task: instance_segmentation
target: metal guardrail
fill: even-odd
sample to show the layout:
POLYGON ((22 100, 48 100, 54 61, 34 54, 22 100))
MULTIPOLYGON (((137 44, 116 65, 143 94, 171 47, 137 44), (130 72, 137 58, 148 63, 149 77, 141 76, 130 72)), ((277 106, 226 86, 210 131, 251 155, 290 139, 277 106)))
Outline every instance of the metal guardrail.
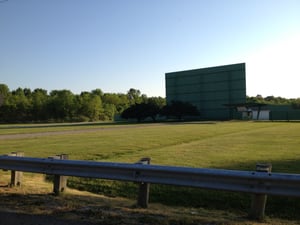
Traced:
POLYGON ((141 183, 147 183, 185 186, 210 189, 250 193, 257 195, 275 195, 300 197, 300 175, 296 174, 243 171, 216 169, 210 169, 181 167, 152 165, 120 163, 100 162, 72 160, 63 160, 52 158, 45 159, 39 158, 22 157, 8 156, 0 156, 0 169, 57 175, 62 176, 70 176, 107 179, 114 180, 129 181, 141 183))
POLYGON ((102 162, 70 160, 47 159, 26 157, 0 156, 0 169, 28 172, 69 176, 97 178, 126 181, 141 182, 172 185, 195 187, 201 188, 221 190, 243 192, 258 194, 263 194, 300 197, 300 175, 296 174, 276 173, 268 173, 245 171, 228 170, 218 169, 209 169, 182 167, 136 164, 102 162))

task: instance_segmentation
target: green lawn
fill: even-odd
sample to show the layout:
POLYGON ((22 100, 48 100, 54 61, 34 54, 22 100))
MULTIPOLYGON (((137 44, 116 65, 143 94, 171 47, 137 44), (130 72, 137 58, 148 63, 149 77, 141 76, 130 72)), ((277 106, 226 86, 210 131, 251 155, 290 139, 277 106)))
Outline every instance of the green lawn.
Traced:
POLYGON ((300 123, 268 122, 219 122, 215 123, 176 123, 132 125, 114 125, 109 126, 99 124, 76 126, 72 125, 66 126, 33 127, 7 128, 0 127, 0 136, 11 133, 30 133, 78 130, 89 131, 76 133, 61 133, 35 137, 1 140, 0 154, 5 154, 14 151, 24 151, 26 156, 43 157, 63 153, 69 154, 71 159, 129 162, 136 162, 139 158, 147 156, 152 158, 152 163, 156 164, 218 168, 243 169, 255 169, 255 162, 269 162, 273 164, 273 171, 300 173, 300 154, 299 150, 300 144, 300 123))
MULTIPOLYGON (((120 125, 116 124, 69 125, 61 126, 29 126, 11 127, 0 125, 0 137, 9 134, 16 134, 76 130, 82 130, 83 132, 50 134, 51 135, 12 139, 0 139, 0 154, 6 154, 13 151, 24 151, 26 156, 41 157, 46 157, 57 154, 64 153, 69 154, 69 159, 76 159, 134 163, 143 157, 151 157, 153 164, 215 168, 246 170, 254 170, 256 162, 263 162, 272 163, 274 172, 300 173, 300 123, 294 122, 227 122, 205 123, 196 122, 194 123, 169 123, 120 125)), ((158 201, 168 204, 194 205, 196 207, 245 209, 249 207, 250 196, 243 194, 220 192, 156 185, 151 185, 150 201, 158 201)), ((135 192, 135 186, 124 183, 72 178, 70 181, 70 185, 112 195, 120 195, 133 197, 135 192)), ((296 200, 285 198, 271 197, 268 202, 267 213, 286 216, 297 216, 300 205, 296 200), (278 204, 294 204, 295 208, 289 208, 278 214, 278 204)))

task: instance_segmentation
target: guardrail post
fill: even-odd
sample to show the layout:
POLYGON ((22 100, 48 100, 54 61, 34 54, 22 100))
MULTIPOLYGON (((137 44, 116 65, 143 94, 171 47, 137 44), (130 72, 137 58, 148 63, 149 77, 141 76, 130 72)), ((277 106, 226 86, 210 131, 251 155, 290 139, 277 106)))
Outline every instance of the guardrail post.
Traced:
MULTIPOLYGON (((22 179, 23 175, 23 172, 19 171, 16 171, 12 170, 11 173, 11 180, 10 185, 11 187, 16 186, 21 186, 22 179)), ((10 156, 23 157, 24 157, 24 152, 11 152, 13 153, 9 154, 10 156)))
MULTIPOLYGON (((255 194, 252 196, 252 200, 250 213, 249 215, 251 219, 259 220, 263 220, 265 216, 265 208, 267 199, 267 195, 263 194, 255 194)), ((266 172, 270 173, 272 169, 272 165, 270 164, 258 164, 260 163, 256 164, 256 171, 259 172, 266 172)))
MULTIPOLYGON (((137 202, 137 206, 144 208, 147 208, 148 206, 149 201, 149 197, 150 183, 146 183, 142 182, 139 186, 139 190, 137 202)), ((149 165, 151 160, 150 158, 142 158, 138 163, 138 164, 142 164, 149 165)))
MULTIPOLYGON (((67 186, 67 178, 68 177, 55 174, 54 176, 53 185, 53 191, 55 195, 59 195, 61 192, 65 191, 65 190, 67 186)), ((52 157, 48 157, 54 159, 66 160, 68 159, 68 155, 66 154, 63 154, 52 157)))

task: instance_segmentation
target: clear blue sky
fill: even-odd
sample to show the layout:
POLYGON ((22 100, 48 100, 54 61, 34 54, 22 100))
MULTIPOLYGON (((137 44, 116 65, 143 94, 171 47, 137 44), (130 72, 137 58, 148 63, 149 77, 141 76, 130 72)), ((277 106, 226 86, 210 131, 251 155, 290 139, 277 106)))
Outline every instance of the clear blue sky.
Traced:
POLYGON ((75 93, 101 88, 103 92, 125 93, 131 88, 136 88, 148 96, 165 96, 165 73, 168 72, 237 63, 246 62, 247 95, 254 96, 258 94, 265 96, 300 97, 299 81, 300 77, 300 0, 152 0, 10 0, 6 1, 0 0, 0 82, 8 85, 11 90, 18 88, 42 88, 49 91, 57 89, 67 89, 75 93))

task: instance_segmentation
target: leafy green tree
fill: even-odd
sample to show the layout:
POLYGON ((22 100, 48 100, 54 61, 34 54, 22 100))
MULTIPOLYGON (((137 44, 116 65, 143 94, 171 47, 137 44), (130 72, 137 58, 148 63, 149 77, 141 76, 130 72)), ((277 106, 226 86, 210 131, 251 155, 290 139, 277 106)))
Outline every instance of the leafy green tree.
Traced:
POLYGON ((30 103, 29 99, 25 96, 24 90, 21 88, 19 88, 14 91, 12 91, 12 95, 10 97, 7 102, 6 113, 6 117, 9 122, 23 122, 27 121, 31 119, 30 110, 30 103))
POLYGON ((126 94, 122 94, 108 93, 104 93, 102 97, 102 101, 104 105, 114 105, 115 107, 115 113, 120 113, 124 111, 125 109, 129 107, 130 103, 130 102, 126 94))
POLYGON ((278 105, 287 104, 291 104, 293 100, 280 97, 268 96, 264 98, 262 95, 258 95, 255 97, 251 97, 247 96, 246 98, 246 102, 249 103, 260 103, 267 104, 278 105))
POLYGON ((103 112, 102 103, 100 96, 94 92, 94 94, 93 94, 86 92, 82 92, 79 98, 80 100, 79 115, 86 117, 90 121, 95 121, 99 120, 99 118, 102 112, 103 112))
POLYGON ((24 88, 23 91, 24 95, 28 98, 31 98, 32 93, 31 89, 27 88, 24 88))
POLYGON ((0 122, 8 122, 8 117, 10 112, 10 108, 8 104, 8 100, 9 100, 11 94, 7 85, 5 84, 0 84, 0 122))
POLYGON ((102 102, 100 96, 96 95, 91 95, 89 101, 88 110, 89 116, 90 114, 90 119, 93 121, 98 121, 101 115, 102 117, 103 115, 103 111, 102 102))
POLYGON ((118 93, 103 93, 101 89, 96 89, 89 92, 83 92, 79 95, 74 95, 70 90, 52 90, 49 95, 47 91, 39 88, 32 91, 28 88, 19 88, 10 92, 8 86, 4 84, 0 84, 0 122, 14 122, 37 121, 85 121, 106 120, 113 120, 116 114, 120 114, 131 106, 134 106, 136 115, 134 116, 140 121, 150 116, 155 121, 158 112, 165 104, 165 98, 148 98, 145 94, 141 94, 139 90, 131 88, 126 94, 118 93))
POLYGON ((94 89, 96 90, 92 90, 91 94, 94 95, 98 95, 96 96, 102 97, 104 93, 103 93, 101 89, 94 89))
POLYGON ((166 105, 161 111, 161 115, 169 117, 174 117, 178 119, 178 120, 182 120, 184 116, 197 116, 200 114, 196 106, 195 106, 188 102, 176 101, 172 101, 171 104, 166 105))
POLYGON ((161 109, 158 105, 152 102, 153 103, 141 103, 143 106, 142 111, 143 109, 142 113, 143 112, 145 118, 149 117, 152 118, 153 122, 157 121, 156 120, 156 118, 159 113, 161 109))
POLYGON ((145 99, 147 113, 147 117, 151 117, 153 121, 156 121, 156 118, 160 113, 162 109, 166 104, 166 100, 164 98, 160 97, 153 97, 145 99))
POLYGON ((52 118, 56 120, 69 121, 73 120, 72 119, 75 115, 76 108, 75 101, 75 97, 73 93, 71 91, 67 90, 54 90, 50 92, 50 96, 48 104, 48 111, 52 118))
POLYGON ((44 121, 48 119, 48 115, 49 116, 47 111, 48 97, 47 91, 43 89, 35 89, 31 94, 31 111, 32 117, 34 121, 44 121))
POLYGON ((138 104, 142 102, 142 99, 140 90, 132 88, 129 91, 128 89, 127 96, 129 100, 130 104, 131 105, 138 104))
POLYGON ((294 99, 292 102, 292 107, 295 109, 300 109, 300 98, 296 98, 298 99, 294 99))
POLYGON ((160 109, 162 109, 166 104, 166 99, 161 97, 149 97, 151 98, 147 98, 146 103, 152 104, 155 105, 160 109))
POLYGON ((10 94, 8 86, 4 84, 0 84, 0 106, 4 104, 5 101, 10 94))
POLYGON ((257 97, 252 97, 246 96, 246 102, 249 103, 264 103, 264 100, 262 96, 260 95, 255 96, 257 97))
POLYGON ((125 119, 137 119, 138 122, 142 122, 141 121, 146 118, 145 117, 144 108, 143 110, 144 105, 142 104, 134 104, 136 105, 131 105, 130 107, 126 109, 122 112, 121 117, 125 119))
POLYGON ((108 121, 107 120, 113 121, 117 110, 116 111, 116 106, 113 104, 106 103, 104 104, 103 105, 103 112, 100 117, 100 120, 108 121))
POLYGON ((139 103, 141 104, 136 104, 131 106, 122 112, 121 117, 127 119, 137 119, 138 122, 140 122, 148 117, 152 118, 153 121, 156 121, 156 117, 160 111, 160 110, 159 106, 153 103, 139 103))

